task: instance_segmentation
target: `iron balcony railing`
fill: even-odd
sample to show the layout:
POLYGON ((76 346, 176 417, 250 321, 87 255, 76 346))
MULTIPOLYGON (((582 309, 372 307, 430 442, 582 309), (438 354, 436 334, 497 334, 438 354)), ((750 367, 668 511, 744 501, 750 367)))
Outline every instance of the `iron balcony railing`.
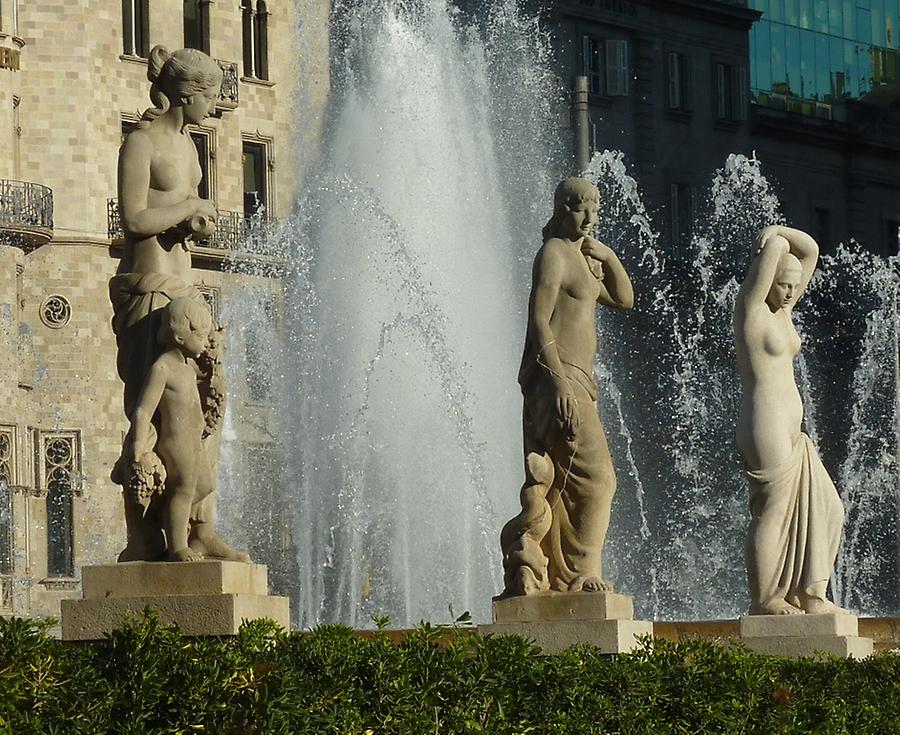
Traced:
MULTIPOLYGON (((219 210, 215 232, 210 238, 196 242, 199 248, 225 253, 239 250, 250 232, 257 229, 260 225, 247 219, 242 212, 219 210)), ((125 235, 121 222, 120 212, 116 198, 110 198, 107 203, 108 237, 115 243, 124 241, 125 235)), ((264 227, 268 227, 271 223, 267 221, 260 224, 264 227)))
POLYGON ((0 228, 8 243, 23 247, 30 248, 43 244, 52 238, 53 230, 53 193, 51 189, 40 184, 0 179, 0 228))

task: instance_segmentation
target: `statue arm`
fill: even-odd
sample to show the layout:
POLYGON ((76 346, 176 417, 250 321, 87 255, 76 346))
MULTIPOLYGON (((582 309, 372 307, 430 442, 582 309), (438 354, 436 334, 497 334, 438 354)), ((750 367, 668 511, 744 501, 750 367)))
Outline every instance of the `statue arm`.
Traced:
POLYGON ((556 337, 550 323, 558 300, 565 268, 565 261, 550 245, 553 241, 548 241, 541 250, 535 260, 532 291, 529 309, 529 330, 537 348, 536 359, 544 370, 548 372, 555 390, 555 406, 560 419, 571 433, 577 427, 578 417, 576 410, 574 394, 566 379, 556 342, 556 337))
POLYGON ((164 365, 158 359, 151 369, 146 382, 142 389, 138 402, 131 419, 135 459, 139 460, 141 456, 155 448, 150 445, 152 433, 151 421, 158 407, 167 383, 167 372, 164 365))
POLYGON ((782 256, 789 251, 790 245, 786 239, 771 228, 765 228, 756 237, 757 253, 739 290, 736 307, 740 309, 745 309, 763 305, 775 278, 779 262, 782 256))
POLYGON ((150 184, 150 168, 153 151, 151 142, 137 132, 128 136, 120 149, 118 171, 118 196, 123 228, 129 235, 139 238, 151 237, 177 226, 197 213, 215 217, 215 208, 210 201, 191 196, 170 206, 148 207, 150 184))
POLYGON ((603 266, 603 278, 600 283, 600 292, 597 301, 604 305, 620 309, 632 309, 634 305, 634 295, 633 286, 627 273, 618 257, 610 247, 593 238, 585 237, 580 250, 585 254, 598 260, 603 266))

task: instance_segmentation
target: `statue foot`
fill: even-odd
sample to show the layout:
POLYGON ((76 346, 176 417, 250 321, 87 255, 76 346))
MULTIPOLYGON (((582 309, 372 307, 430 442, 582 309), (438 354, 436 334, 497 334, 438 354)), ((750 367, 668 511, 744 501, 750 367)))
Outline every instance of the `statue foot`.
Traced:
POLYGON ((774 602, 764 605, 752 606, 749 615, 789 615, 804 614, 804 610, 794 606, 783 600, 774 602))
POLYGON ((602 579, 598 576, 584 576, 576 579, 570 586, 570 591, 597 592, 613 592, 613 586, 611 582, 602 579))
POLYGON ((815 597, 808 597, 803 600, 802 604, 803 608, 807 614, 852 614, 847 610, 842 608, 827 599, 815 597))
POLYGON ((203 557, 210 558, 236 561, 244 563, 252 563, 251 557, 245 552, 234 549, 230 546, 215 533, 208 523, 201 523, 194 526, 189 543, 190 548, 203 557))
POLYGON ((189 547, 186 547, 181 549, 167 552, 166 557, 169 562, 185 562, 200 561, 202 556, 189 547))

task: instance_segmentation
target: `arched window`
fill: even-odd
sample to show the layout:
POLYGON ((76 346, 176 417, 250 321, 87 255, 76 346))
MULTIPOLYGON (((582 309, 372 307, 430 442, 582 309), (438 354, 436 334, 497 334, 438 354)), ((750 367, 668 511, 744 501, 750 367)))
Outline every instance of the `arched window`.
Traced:
POLYGON ((244 77, 268 80, 268 52, 267 48, 268 40, 268 14, 267 3, 263 0, 242 0, 241 6, 242 14, 244 77))
POLYGON ((123 54, 130 56, 137 56, 145 58, 149 57, 149 0, 123 0, 122 4, 123 20, 123 54))
POLYGON ((210 31, 209 8, 210 0, 183 0, 183 12, 184 44, 185 48, 193 48, 210 54, 210 31))
POLYGON ((40 432, 41 464, 42 483, 46 491, 47 535, 47 577, 73 577, 75 572, 74 553, 74 510, 73 503, 76 492, 76 480, 80 466, 78 433, 74 432, 48 433, 40 432))

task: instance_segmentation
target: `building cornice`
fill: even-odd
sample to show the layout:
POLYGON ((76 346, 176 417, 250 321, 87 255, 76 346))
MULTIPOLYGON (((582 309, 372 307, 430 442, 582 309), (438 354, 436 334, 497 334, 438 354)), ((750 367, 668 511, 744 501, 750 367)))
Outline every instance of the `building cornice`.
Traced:
POLYGON ((640 9, 646 9, 661 13, 704 20, 719 24, 747 30, 761 17, 762 13, 744 6, 718 0, 559 0, 555 5, 556 12, 563 15, 587 19, 607 21, 617 19, 624 25, 630 26, 640 24, 640 9))

